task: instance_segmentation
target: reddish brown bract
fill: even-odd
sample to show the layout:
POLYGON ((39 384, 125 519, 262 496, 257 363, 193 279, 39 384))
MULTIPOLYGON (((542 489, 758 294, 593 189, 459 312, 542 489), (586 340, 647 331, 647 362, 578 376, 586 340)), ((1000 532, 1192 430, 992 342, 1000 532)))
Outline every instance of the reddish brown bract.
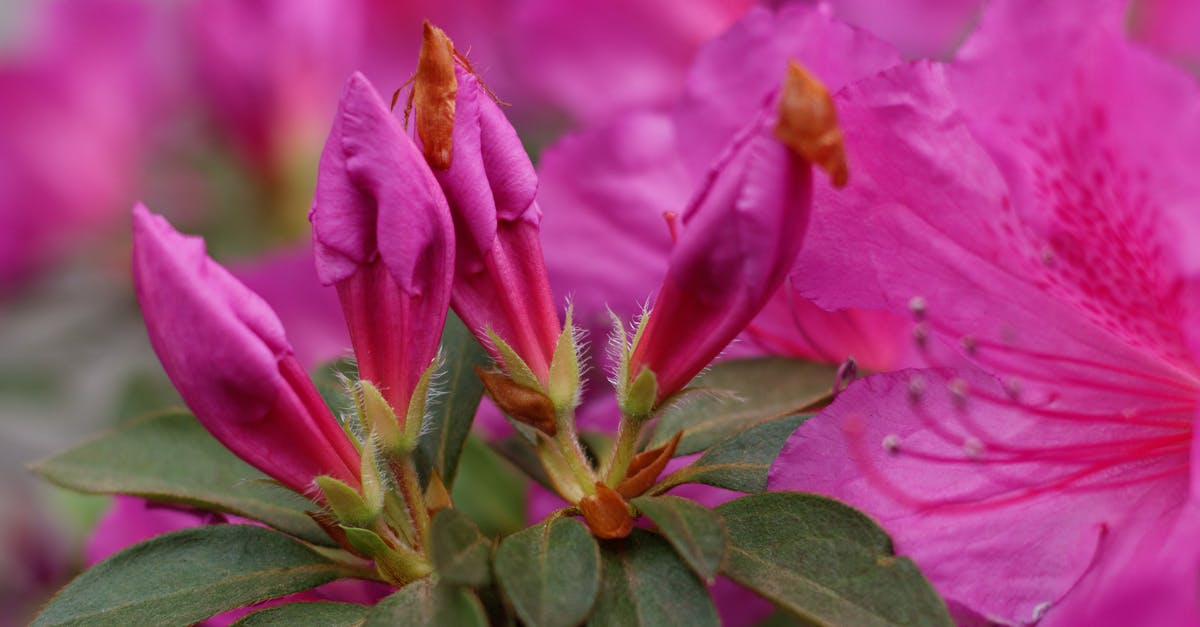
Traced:
POLYGON ((779 119, 774 131, 777 138, 794 151, 822 169, 829 175, 834 187, 842 187, 848 182, 848 170, 842 132, 838 126, 836 111, 831 97, 824 85, 796 62, 791 61, 784 81, 779 106, 779 119))
POLYGON ((455 72, 455 53, 453 43, 443 31, 426 21, 424 25, 423 39, 409 104, 415 111, 416 131, 423 148, 424 157, 431 167, 445 170, 450 166, 456 93, 458 88, 455 72))

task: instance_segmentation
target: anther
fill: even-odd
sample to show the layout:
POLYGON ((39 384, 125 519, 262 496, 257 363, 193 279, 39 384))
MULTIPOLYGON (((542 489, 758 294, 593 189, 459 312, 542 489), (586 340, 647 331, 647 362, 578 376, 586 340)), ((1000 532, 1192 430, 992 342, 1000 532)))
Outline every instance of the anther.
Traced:
POLYGON ((839 366, 836 373, 833 391, 834 397, 847 387, 857 378, 857 367, 856 362, 852 356, 848 356, 846 360, 839 366))
POLYGON ((947 387, 951 394, 956 408, 960 410, 965 409, 968 391, 968 385, 966 381, 960 378, 955 378, 950 380, 947 387))
POLYGON ((1019 401, 1021 393, 1021 384, 1019 379, 1015 377, 1009 377, 1004 380, 1003 386, 1009 398, 1014 401, 1019 401))
POLYGON ((984 443, 975 437, 968 437, 963 444, 963 449, 966 456, 972 460, 978 460, 981 458, 984 451, 984 443))
POLYGON ((898 436, 894 434, 887 434, 882 440, 881 445, 884 450, 890 454, 897 454, 900 449, 900 440, 898 436))
POLYGON ((925 379, 919 375, 914 375, 909 379, 908 388, 908 394, 910 402, 915 403, 919 402, 925 392, 927 385, 925 379))
POLYGON ((914 296, 909 300, 908 307, 915 320, 920 321, 924 320, 927 304, 925 299, 920 296, 914 296))

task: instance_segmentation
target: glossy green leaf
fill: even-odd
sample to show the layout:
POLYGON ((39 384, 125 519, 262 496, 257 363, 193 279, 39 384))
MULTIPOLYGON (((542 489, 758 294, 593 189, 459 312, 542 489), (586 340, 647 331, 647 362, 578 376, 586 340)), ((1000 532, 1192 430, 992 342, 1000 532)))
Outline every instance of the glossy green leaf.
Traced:
POLYGON ((32 470, 57 485, 86 493, 105 494, 126 494, 179 503, 254 519, 311 542, 332 546, 332 541, 305 513, 317 507, 305 498, 282 487, 235 456, 210 435, 193 416, 185 412, 168 412, 132 421, 80 445, 35 464, 32 470))
POLYGON ((524 528, 526 523, 526 504, 528 483, 520 472, 488 447, 480 438, 472 436, 467 441, 459 464, 458 475, 451 492, 454 507, 475 521, 484 535, 492 537, 514 533, 524 528))
POLYGON ((829 625, 952 625, 944 604, 909 558, 895 556, 890 539, 870 518, 846 505, 821 496, 792 492, 779 492, 745 496, 716 508, 729 528, 730 546, 721 572, 805 619, 829 625))
POLYGON ((492 542, 481 534, 477 526, 465 514, 454 509, 446 509, 437 513, 432 522, 431 529, 431 556, 435 570, 442 581, 451 584, 471 586, 484 586, 490 581, 490 562, 492 542))
POLYGON ((495 555, 494 572, 505 594, 524 623, 533 627, 569 627, 577 624, 587 617, 598 592, 600 576, 600 559, 597 544, 582 523, 570 518, 557 518, 517 533, 503 540, 495 555))
POLYGON ((661 493, 673 486, 685 483, 700 483, 743 492, 759 492, 766 489, 768 471, 787 439, 809 416, 797 415, 762 423, 733 435, 713 446, 694 462, 674 473, 653 489, 653 493, 661 493))
POLYGON ((432 627, 486 627, 488 623, 485 611, 478 597, 468 589, 438 582, 432 577, 413 582, 379 602, 367 617, 363 627, 427 626, 432 627))
POLYGON ((348 574, 344 567, 324 557, 297 540, 268 529, 247 525, 210 525, 173 532, 127 548, 80 575, 55 596, 35 620, 34 625, 103 625, 190 624, 221 612, 321 585, 348 574))
POLYGON ((636 528, 626 540, 605 542, 601 552, 603 565, 603 580, 601 592, 588 622, 589 627, 655 627, 662 626, 701 627, 716 626, 720 624, 716 610, 706 588, 666 541, 656 535, 636 528))
POLYGON ((483 394, 483 387, 473 370, 474 366, 485 367, 491 362, 483 348, 455 314, 449 313, 441 340, 446 364, 438 378, 439 394, 429 400, 426 409, 426 418, 420 435, 414 457, 423 485, 427 482, 431 471, 437 471, 448 488, 453 486, 462 449, 483 394))
POLYGON ((292 627, 298 625, 313 627, 353 627, 362 623, 371 607, 349 603, 321 602, 303 602, 274 606, 248 614, 233 624, 233 627, 292 627))
POLYGON ((701 451, 729 436, 756 424, 800 412, 830 392, 835 381, 836 367, 828 365, 779 357, 727 361, 717 364, 691 385, 714 391, 710 395, 698 391, 695 396, 667 409, 659 419, 650 448, 663 445, 678 431, 683 430, 684 434, 675 453, 681 456, 701 451))
POLYGON ((701 579, 711 584, 725 555, 727 533, 722 520, 713 510, 694 501, 674 496, 654 497, 640 497, 633 500, 632 504, 656 524, 660 532, 701 579))

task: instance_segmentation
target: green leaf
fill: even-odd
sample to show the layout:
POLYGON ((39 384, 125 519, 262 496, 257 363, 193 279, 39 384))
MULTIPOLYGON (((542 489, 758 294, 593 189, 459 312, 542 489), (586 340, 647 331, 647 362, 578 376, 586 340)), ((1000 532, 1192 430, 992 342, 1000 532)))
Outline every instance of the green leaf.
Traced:
POLYGON ((222 612, 321 585, 347 575, 346 568, 324 557, 293 538, 253 525, 217 525, 193 528, 166 534, 127 548, 80 575, 55 596, 35 620, 34 625, 102 625, 189 624, 222 612))
POLYGON ((490 359, 471 333, 455 314, 451 313, 447 318, 442 340, 445 362, 444 372, 439 377, 441 394, 431 398, 426 407, 426 419, 413 456, 423 485, 427 484, 431 469, 438 472, 447 487, 452 489, 460 456, 483 393, 483 385, 473 371, 474 366, 486 367, 490 363, 490 359))
POLYGON ((720 624, 716 610, 707 590, 667 542, 658 536, 636 528, 629 537, 622 541, 606 542, 601 553, 603 562, 603 585, 594 610, 588 622, 588 626, 601 627, 647 626, 652 627, 676 625, 690 627, 716 626, 720 624))
POLYGON ((691 500, 673 496, 641 497, 632 500, 632 504, 655 523, 661 533, 699 577, 709 584, 713 582, 725 554, 727 539, 727 533, 723 521, 713 510, 691 500))
POLYGON ((675 454, 681 456, 701 451, 732 434, 759 423, 800 412, 832 390, 837 367, 779 357, 727 361, 717 364, 691 385, 711 389, 715 393, 707 395, 696 393, 695 397, 668 408, 660 418, 650 448, 664 445, 678 430, 685 432, 675 454))
POLYGON ((483 536, 473 522, 464 514, 454 509, 441 510, 434 518, 431 527, 431 557, 435 570, 442 581, 452 584, 471 586, 484 586, 490 581, 490 562, 492 542, 483 536))
POLYGON ((730 544, 722 573, 806 619, 825 624, 870 626, 877 625, 952 625, 946 607, 910 559, 895 556, 890 539, 870 518, 846 505, 821 496, 791 492, 773 492, 743 497, 716 508, 729 528, 730 544))
POLYGON ((349 603, 323 602, 304 602, 273 606, 247 615, 233 624, 233 627, 291 627, 295 625, 302 625, 314 627, 351 627, 362 623, 371 607, 349 603))
POLYGON ((179 503, 232 514, 261 521, 275 528, 314 543, 332 546, 332 541, 304 512, 317 508, 312 502, 276 484, 268 477, 239 459, 209 434, 194 417, 185 412, 173 411, 132 421, 80 445, 35 464, 32 470, 56 485, 86 493, 103 494, 126 494, 179 503))
POLYGON ((768 471, 787 439, 809 415, 797 415, 763 423, 735 434, 716 444, 694 462, 674 473, 652 489, 655 494, 664 492, 671 487, 685 483, 699 483, 744 492, 760 492, 766 489, 768 471))
POLYGON ((442 627, 486 627, 488 623, 485 611, 478 597, 468 589, 437 582, 432 577, 413 582, 379 602, 367 617, 363 627, 393 627, 399 625, 442 627))
POLYGON ((494 563, 495 574, 505 594, 524 623, 533 627, 568 627, 579 624, 589 613, 599 589, 600 565, 599 551, 595 541, 582 523, 570 518, 556 518, 512 535, 502 541, 496 553, 494 563))
POLYGON ((451 493, 454 507, 467 515, 477 523, 481 532, 490 537, 514 533, 524 528, 526 523, 527 482, 519 471, 493 451, 480 438, 472 436, 467 440, 460 462, 457 479, 451 493))

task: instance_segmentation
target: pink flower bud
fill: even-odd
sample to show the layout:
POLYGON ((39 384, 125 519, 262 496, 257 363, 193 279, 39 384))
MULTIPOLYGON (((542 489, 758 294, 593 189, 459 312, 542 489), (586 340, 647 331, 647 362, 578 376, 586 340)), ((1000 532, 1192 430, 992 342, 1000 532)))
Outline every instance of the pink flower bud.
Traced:
MULTIPOLYGON (((513 347, 543 384, 547 381, 549 366, 561 328, 550 290, 539 238, 540 210, 535 201, 537 182, 535 171, 513 127, 470 68, 457 59, 453 65, 458 88, 455 94, 449 168, 433 170, 450 204, 458 243, 452 306, 469 328, 489 347, 488 328, 513 347)), ((453 46, 442 32, 433 27, 427 28, 425 46, 453 46)), ((419 70, 414 90, 428 89, 419 70)), ((433 115, 418 106, 415 112, 418 128, 422 114, 433 115)))
POLYGON ((448 308, 454 262, 454 233, 447 202, 423 157, 376 92, 360 73, 348 79, 320 164, 316 193, 311 213, 318 271, 323 284, 335 284, 345 313, 362 379, 372 381, 399 415, 404 415, 417 384, 436 356, 448 308))
POLYGON ((326 474, 358 486, 359 455, 297 361, 277 316, 264 301, 207 256, 202 239, 179 234, 161 217, 139 205, 134 208, 133 275, 150 340, 169 378, 197 418, 224 446, 255 467, 297 491, 307 493, 315 476, 326 474))
POLYGON ((782 284, 797 254, 807 225, 813 180, 810 163, 778 139, 780 116, 773 98, 769 107, 759 113, 756 120, 736 138, 712 166, 703 187, 683 216, 681 233, 670 257, 668 270, 631 359, 628 373, 631 383, 646 367, 656 375, 658 403, 684 386, 742 331, 782 284))

